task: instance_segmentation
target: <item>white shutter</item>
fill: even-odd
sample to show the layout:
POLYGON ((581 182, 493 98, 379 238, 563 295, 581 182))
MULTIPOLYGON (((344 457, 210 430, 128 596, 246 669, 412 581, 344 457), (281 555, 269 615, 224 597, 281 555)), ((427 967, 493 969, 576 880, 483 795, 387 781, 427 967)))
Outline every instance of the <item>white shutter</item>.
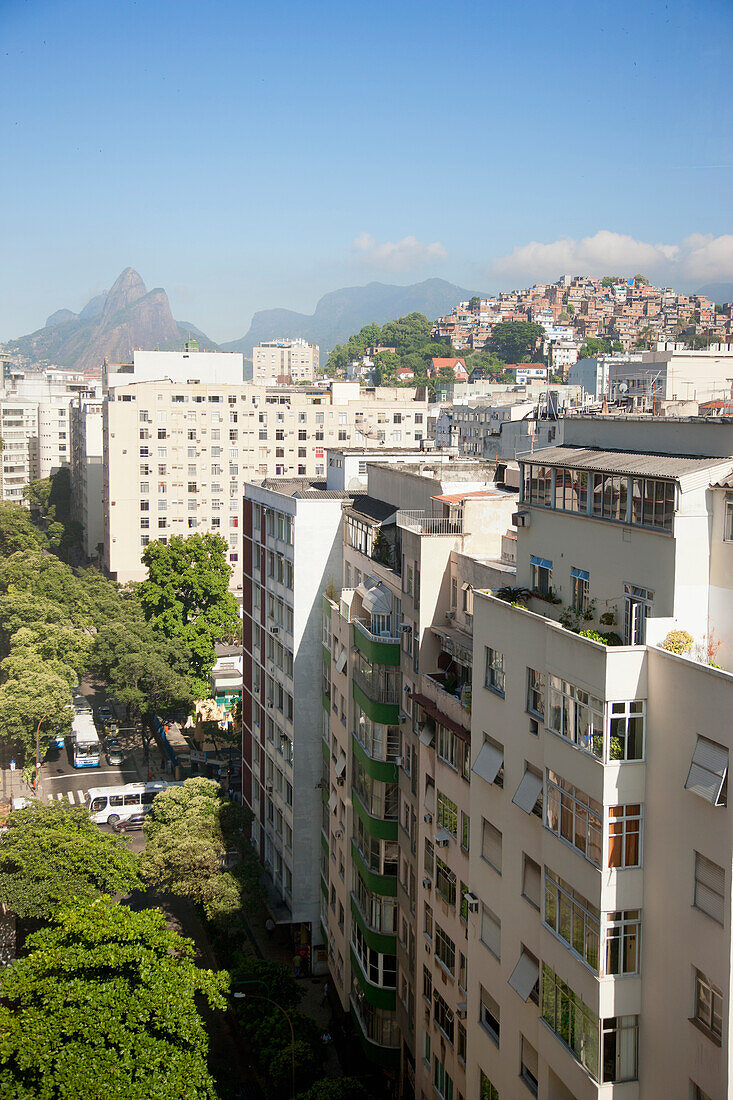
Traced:
POLYGON ((481 930, 481 940, 498 959, 500 958, 501 936, 501 925, 499 919, 488 909, 484 906, 482 911, 481 930))
POLYGON ((488 783, 493 783, 499 771, 503 764, 503 751, 498 748, 489 742, 485 741, 474 763, 472 771, 488 783))
POLYGON ((723 805, 722 792, 728 769, 728 750, 722 746, 705 738, 698 736, 685 786, 689 790, 715 805, 723 805))
POLYGON ((514 804, 520 807, 527 814, 531 813, 542 789, 543 782, 541 777, 534 772, 527 769, 522 779, 512 800, 514 804))
POLYGON ((695 856, 695 890, 694 905, 722 925, 724 924, 725 896, 725 870, 696 851, 695 856))
POLYGON ((485 818, 482 821, 482 857, 496 869, 500 874, 502 867, 502 833, 489 822, 485 818))
POLYGON ((524 1002, 527 1001, 539 977, 539 962, 523 949, 515 967, 508 981, 509 985, 514 989, 524 1002))

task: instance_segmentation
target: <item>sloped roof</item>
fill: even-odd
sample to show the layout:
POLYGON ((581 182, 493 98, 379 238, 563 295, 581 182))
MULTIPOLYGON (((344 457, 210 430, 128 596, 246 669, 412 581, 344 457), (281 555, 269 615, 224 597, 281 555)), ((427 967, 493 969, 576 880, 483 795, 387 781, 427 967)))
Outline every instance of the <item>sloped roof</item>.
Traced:
POLYGON ((733 459, 701 456, 695 457, 596 449, 568 446, 558 446, 540 449, 526 455, 519 456, 519 461, 554 466, 565 466, 602 472, 676 479, 683 476, 731 464, 733 459))

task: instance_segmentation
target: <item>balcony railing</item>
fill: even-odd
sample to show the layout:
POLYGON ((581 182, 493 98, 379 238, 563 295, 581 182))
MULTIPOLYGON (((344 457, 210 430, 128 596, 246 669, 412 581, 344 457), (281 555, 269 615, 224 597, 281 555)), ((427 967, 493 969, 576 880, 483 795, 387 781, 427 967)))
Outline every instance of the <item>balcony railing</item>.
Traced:
POLYGON ((398 705, 401 700, 399 669, 391 675, 386 674, 385 669, 381 667, 375 668, 370 672, 364 671, 357 666, 353 670, 353 679, 366 695, 375 703, 394 705, 398 705))
POLYGON ((448 696, 459 703, 466 710, 471 711, 472 693, 470 680, 462 682, 447 678, 444 672, 427 673, 426 679, 430 680, 437 688, 441 695, 448 696))
POLYGON ((389 633, 376 633, 371 630, 371 621, 361 618, 355 618, 352 621, 366 637, 374 641, 383 643, 400 644, 401 640, 400 636, 389 633))
POLYGON ((399 527, 421 535, 444 536, 454 536, 463 534, 463 519, 451 519, 430 515, 423 511, 413 510, 399 510, 396 514, 396 522, 399 527))

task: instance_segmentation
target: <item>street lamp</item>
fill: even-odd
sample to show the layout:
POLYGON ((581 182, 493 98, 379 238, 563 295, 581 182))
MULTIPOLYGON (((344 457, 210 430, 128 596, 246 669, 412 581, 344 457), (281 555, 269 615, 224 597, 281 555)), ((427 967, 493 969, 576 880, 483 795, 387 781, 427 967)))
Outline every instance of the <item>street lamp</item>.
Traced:
MULTIPOLYGON (((233 992, 234 999, 243 999, 248 997, 252 999, 259 999, 267 1002, 275 1006, 283 1015, 287 1021, 290 1029, 291 1037, 291 1095, 294 1100, 296 1094, 295 1081, 295 1039, 292 1021, 289 1015, 280 1004, 271 998, 260 995, 254 995, 243 992, 233 992)), ((262 980, 256 979, 237 981, 236 985, 260 984, 268 988, 267 983, 262 980)))

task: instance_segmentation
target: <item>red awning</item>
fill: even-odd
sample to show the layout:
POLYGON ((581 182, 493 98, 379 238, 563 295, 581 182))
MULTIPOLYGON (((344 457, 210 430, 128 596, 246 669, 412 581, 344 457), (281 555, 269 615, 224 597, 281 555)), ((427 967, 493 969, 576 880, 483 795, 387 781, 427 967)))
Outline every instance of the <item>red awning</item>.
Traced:
POLYGON ((410 697, 429 715, 439 724, 452 731, 459 738, 469 744, 471 739, 470 730, 454 721, 445 714, 429 699, 425 695, 414 692, 409 692, 410 697))

